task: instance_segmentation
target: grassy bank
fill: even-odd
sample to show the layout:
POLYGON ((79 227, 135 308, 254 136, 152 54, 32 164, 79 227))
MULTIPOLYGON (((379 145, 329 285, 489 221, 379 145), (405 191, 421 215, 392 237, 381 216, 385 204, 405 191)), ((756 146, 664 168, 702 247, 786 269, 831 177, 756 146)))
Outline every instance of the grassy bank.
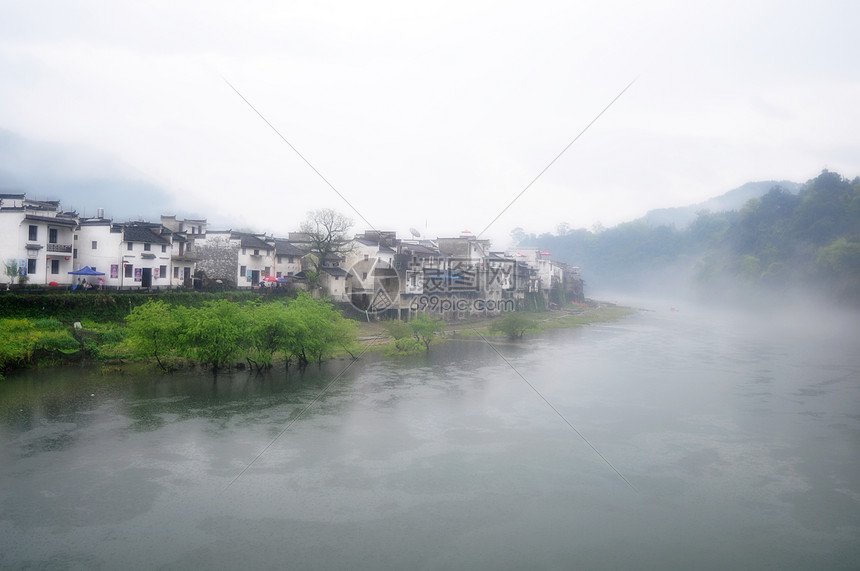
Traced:
POLYGON ((300 293, 296 298, 231 295, 164 294, 159 296, 101 293, 51 296, 5 296, 0 321, 0 379, 5 371, 34 366, 57 365, 70 360, 90 360, 111 364, 113 369, 133 363, 147 363, 166 371, 189 366, 202 366, 213 370, 240 367, 269 368, 277 360, 302 364, 325 359, 340 351, 350 352, 355 339, 355 322, 344 319, 328 300, 317 300, 300 293))
MULTIPOLYGON (((595 301, 585 305, 556 310, 540 312, 517 312, 530 322, 524 334, 527 336, 554 329, 582 327, 595 323, 613 322, 635 313, 636 309, 595 301)), ((445 324, 443 332, 435 339, 435 343, 442 343, 462 338, 478 337, 495 338, 503 338, 508 336, 507 332, 493 328, 503 317, 494 317, 485 319, 467 320, 445 324)), ((396 349, 395 340, 389 333, 384 322, 358 322, 359 342, 365 351, 383 351, 390 354, 405 353, 396 349)))
MULTIPOLYGON (((406 354, 427 350, 431 345, 466 337, 504 337, 506 332, 498 327, 505 317, 447 323, 430 318, 418 320, 409 324, 386 322, 358 322, 344 319, 326 302, 303 297, 297 300, 272 300, 263 304, 258 297, 253 299, 183 295, 155 298, 151 296, 104 298, 79 295, 78 300, 38 298, 40 303, 7 302, 7 308, 15 303, 19 310, 16 316, 0 319, 0 380, 5 371, 36 366, 53 366, 85 360, 101 363, 110 371, 168 370, 197 365, 218 369, 239 366, 266 368, 275 362, 292 361, 302 364, 316 359, 349 357, 368 351, 384 351, 390 354, 406 354), (57 314, 65 315, 66 320, 55 318, 57 314)), ((515 315, 526 325, 517 337, 557 328, 567 328, 617 320, 635 311, 629 308, 593 302, 587 305, 537 313, 519 312, 515 315)))

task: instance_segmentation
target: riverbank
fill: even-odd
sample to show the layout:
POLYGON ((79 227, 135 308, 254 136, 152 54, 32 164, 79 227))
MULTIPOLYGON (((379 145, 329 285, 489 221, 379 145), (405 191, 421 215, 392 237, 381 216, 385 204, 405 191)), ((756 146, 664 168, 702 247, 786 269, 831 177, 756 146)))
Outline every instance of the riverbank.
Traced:
MULTIPOLYGON (((425 345, 415 342, 396 342, 389 322, 362 322, 344 319, 324 302, 303 300, 313 312, 300 316, 303 320, 321 312, 314 323, 329 323, 331 331, 303 329, 306 339, 297 339, 288 324, 298 325, 297 317, 273 312, 288 311, 280 304, 252 305, 242 310, 234 301, 206 301, 201 308, 169 307, 161 302, 147 303, 131 310, 131 319, 98 321, 86 319, 73 325, 53 318, 0 320, 0 381, 6 371, 91 362, 111 373, 137 374, 157 367, 165 371, 201 366, 219 369, 267 368, 288 354, 293 362, 301 363, 299 356, 312 360, 349 358, 371 351, 383 351, 393 355, 419 352, 430 346, 470 337, 503 337, 505 333, 494 329, 504 317, 478 319, 436 324, 425 345), (193 313, 207 314, 184 321, 209 324, 193 338, 189 335, 189 324, 179 323, 193 313)), ((537 313, 517 313, 529 322, 525 334, 530 335, 551 329, 575 327, 620 319, 636 310, 603 302, 591 301, 586 304, 537 313)), ((414 333, 406 333, 407 341, 414 333)))
MULTIPOLYGON (((582 327, 594 323, 613 322, 635 313, 637 309, 590 299, 589 303, 541 312, 523 312, 523 315, 532 320, 533 326, 528 329, 525 335, 532 335, 553 329, 582 327)), ((493 324, 499 321, 502 317, 493 317, 473 320, 468 320, 446 323, 443 331, 433 344, 450 342, 459 338, 478 337, 504 337, 506 333, 492 330, 493 324)), ((364 352, 373 351, 394 351, 394 338, 386 331, 385 322, 358 322, 359 336, 358 341, 364 352)))

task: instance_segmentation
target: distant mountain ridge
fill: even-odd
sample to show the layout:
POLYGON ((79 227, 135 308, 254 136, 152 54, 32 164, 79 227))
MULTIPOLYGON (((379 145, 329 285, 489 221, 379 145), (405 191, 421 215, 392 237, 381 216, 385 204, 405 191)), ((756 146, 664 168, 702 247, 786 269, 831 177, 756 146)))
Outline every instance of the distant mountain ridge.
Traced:
POLYGON ((751 199, 761 197, 774 187, 778 186, 795 195, 803 188, 804 184, 784 180, 782 181, 769 181, 749 182, 737 188, 703 202, 688 206, 656 209, 646 213, 639 221, 644 222, 652 227, 667 226, 673 226, 678 229, 683 229, 696 220, 698 213, 704 209, 713 213, 738 210, 751 199))

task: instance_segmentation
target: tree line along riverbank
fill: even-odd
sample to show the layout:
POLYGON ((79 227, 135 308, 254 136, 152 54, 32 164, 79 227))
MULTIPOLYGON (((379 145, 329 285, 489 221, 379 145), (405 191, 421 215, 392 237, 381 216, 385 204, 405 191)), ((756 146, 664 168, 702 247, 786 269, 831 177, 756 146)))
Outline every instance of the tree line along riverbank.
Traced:
POLYGON ((411 322, 359 322, 345 318, 329 300, 319 300, 301 292, 297 297, 263 296, 250 292, 203 293, 195 292, 171 292, 152 294, 103 292, 90 294, 0 295, 0 375, 13 369, 85 360, 112 365, 112 369, 134 364, 168 371, 197 365, 215 370, 240 366, 261 370, 280 362, 301 366, 338 355, 353 357, 370 349, 383 349, 393 354, 426 350, 441 338, 476 335, 504 335, 515 339, 527 332, 617 319, 633 310, 594 303, 559 311, 530 314, 518 312, 494 319, 446 324, 440 319, 422 313, 411 322))

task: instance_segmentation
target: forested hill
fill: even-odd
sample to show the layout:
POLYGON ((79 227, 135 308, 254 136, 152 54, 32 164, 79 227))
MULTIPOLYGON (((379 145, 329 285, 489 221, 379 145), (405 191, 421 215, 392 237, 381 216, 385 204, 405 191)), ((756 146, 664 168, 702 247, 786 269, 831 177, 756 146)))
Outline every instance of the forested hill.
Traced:
POLYGON ((651 283, 656 276, 672 275, 676 285, 694 285, 700 292, 716 295, 726 292, 771 292, 804 289, 841 301, 860 304, 860 177, 849 180, 826 170, 808 182, 796 194, 777 186, 759 198, 751 199, 737 211, 714 212, 700 211, 692 223, 681 229, 671 226, 652 226, 642 219, 597 232, 580 229, 557 235, 524 236, 520 245, 533 245, 550 251, 553 258, 580 266, 586 282, 594 286, 632 291, 651 283))
POLYGON ((653 227, 663 225, 674 226, 679 229, 684 228, 694 221, 702 210, 707 210, 713 212, 720 212, 740 209, 748 200, 761 197, 774 187, 778 186, 796 195, 805 185, 794 182, 785 181, 766 181, 750 182, 743 185, 722 195, 694 205, 679 207, 657 209, 647 212, 641 220, 653 227))

